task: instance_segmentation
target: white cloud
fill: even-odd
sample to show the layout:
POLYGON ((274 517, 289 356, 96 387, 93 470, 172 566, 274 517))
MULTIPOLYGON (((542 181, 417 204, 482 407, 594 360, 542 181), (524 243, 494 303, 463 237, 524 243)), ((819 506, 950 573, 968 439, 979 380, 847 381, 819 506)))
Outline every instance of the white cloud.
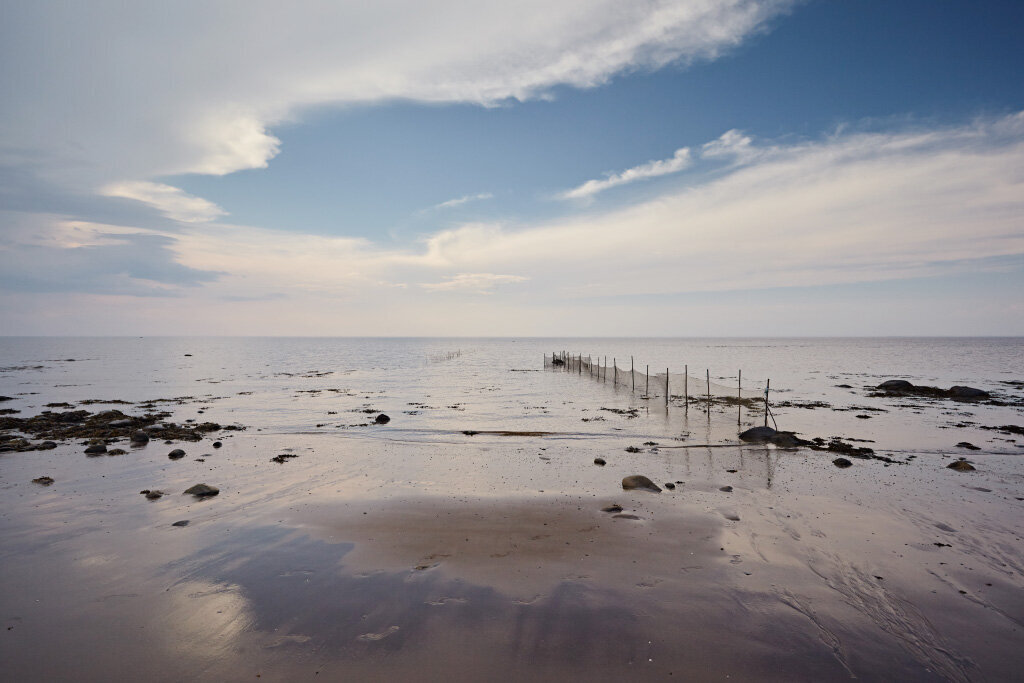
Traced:
POLYGON ((722 158, 730 158, 739 163, 748 161, 758 154, 752 144, 752 138, 745 135, 740 131, 733 129, 724 133, 717 139, 702 145, 701 157, 713 159, 722 158))
POLYGON ((163 2, 50 4, 25 2, 5 9, 0 46, 0 92, 18 94, 6 99, 0 119, 0 151, 29 153, 47 179, 81 191, 123 180, 150 180, 159 176, 187 173, 221 174, 265 166, 281 146, 267 129, 296 118, 305 108, 322 105, 346 105, 402 99, 430 102, 465 102, 493 105, 507 98, 528 99, 547 95, 554 86, 593 87, 625 71, 713 58, 744 40, 792 4, 791 0, 644 0, 627 4, 614 0, 523 0, 494 3, 467 3, 456 0, 382 0, 373 3, 253 0, 238 12, 206 0, 184 0, 169 5, 163 2))
POLYGON ((608 173, 605 178, 589 180, 577 187, 562 193, 558 197, 565 199, 583 199, 590 198, 599 193, 610 188, 635 182, 641 180, 679 172, 689 166, 691 162, 691 156, 689 148, 679 148, 671 158, 663 160, 654 160, 618 173, 608 173))
POLYGON ((473 201, 483 200, 493 198, 494 194, 488 192, 471 195, 467 195, 442 202, 431 207, 433 209, 440 209, 457 207, 473 201))
POLYGON ((125 198, 138 201, 153 207, 169 218, 186 223, 207 222, 226 214, 222 208, 207 200, 186 193, 180 189, 164 184, 145 181, 125 181, 106 185, 99 191, 105 196, 125 198))
POLYGON ((492 294, 497 286, 501 285, 526 281, 528 278, 520 276, 485 273, 459 273, 440 283, 424 283, 419 286, 430 291, 468 291, 480 294, 492 294))

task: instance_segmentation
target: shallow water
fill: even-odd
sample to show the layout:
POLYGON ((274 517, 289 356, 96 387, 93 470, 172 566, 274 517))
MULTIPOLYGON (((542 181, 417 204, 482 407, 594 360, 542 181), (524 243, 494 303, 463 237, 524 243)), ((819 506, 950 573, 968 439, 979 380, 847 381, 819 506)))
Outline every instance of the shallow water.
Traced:
MULTIPOLYGON (((299 339, 6 339, 0 346, 0 406, 31 416, 55 401, 180 399, 156 405, 177 422, 209 420, 248 428, 185 444, 150 443, 120 456, 86 457, 79 442, 64 442, 56 450, 0 454, 0 657, 13 680, 103 680, 131 676, 155 680, 345 678, 437 680, 641 680, 669 676, 763 680, 867 679, 962 680, 1013 678, 1024 620, 1024 502, 1024 438, 979 427, 1024 423, 1020 407, 871 397, 867 388, 893 376, 942 387, 964 383, 1019 399, 1024 340, 1016 339, 679 340, 299 339), (833 467, 829 453, 738 445, 737 431, 765 419, 761 413, 645 400, 638 393, 570 373, 542 369, 543 353, 564 350, 701 372, 726 385, 742 369, 745 383, 771 378, 778 426, 812 436, 870 440, 876 452, 905 464, 856 459, 847 471, 833 467), (621 478, 638 473, 677 487, 659 494, 622 491, 621 478), (202 501, 180 493, 200 480, 221 487, 218 497, 202 501), (960 474, 944 466, 958 456, 970 457, 979 470, 960 474), (385 411, 392 421, 378 426, 364 410, 385 411), (156 488, 169 494, 149 502, 137 491, 156 488), (600 511, 615 502, 636 520, 600 511), (47 488, 30 482, 46 473, 57 481, 47 488), (189 453, 182 461, 165 457, 176 446, 189 453), (269 460, 279 452, 299 456, 280 464, 269 460), (778 407, 824 401, 829 407, 778 407)), ((140 405, 95 405, 85 409, 142 412, 140 405)))

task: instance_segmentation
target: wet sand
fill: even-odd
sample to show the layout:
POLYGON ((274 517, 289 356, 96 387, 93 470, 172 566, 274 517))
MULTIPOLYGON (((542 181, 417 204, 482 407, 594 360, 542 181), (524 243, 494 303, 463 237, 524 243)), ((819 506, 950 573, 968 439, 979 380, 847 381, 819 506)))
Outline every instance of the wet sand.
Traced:
POLYGON ((186 443, 187 459, 168 461, 165 444, 153 443, 120 457, 86 458, 77 446, 4 456, 0 556, 1 657, 9 680, 199 680, 369 679, 374 680, 646 680, 679 677, 701 680, 1010 680, 1019 668, 1024 605, 1019 455, 987 455, 976 473, 946 470, 947 456, 923 455, 905 466, 858 460, 850 469, 837 470, 827 453, 746 446, 629 453, 611 439, 449 434, 444 442, 415 442, 365 436, 247 434, 224 437, 224 449, 186 443), (621 478, 637 472, 678 486, 659 494, 621 490, 621 478), (220 495, 203 501, 180 493, 199 480, 221 487, 220 495), (149 502, 137 491, 156 487, 169 495, 149 502), (268 458, 286 450, 298 456, 279 465, 268 458), (56 478, 51 486, 30 483, 43 472, 56 478), (601 510, 617 502, 624 517, 601 510))

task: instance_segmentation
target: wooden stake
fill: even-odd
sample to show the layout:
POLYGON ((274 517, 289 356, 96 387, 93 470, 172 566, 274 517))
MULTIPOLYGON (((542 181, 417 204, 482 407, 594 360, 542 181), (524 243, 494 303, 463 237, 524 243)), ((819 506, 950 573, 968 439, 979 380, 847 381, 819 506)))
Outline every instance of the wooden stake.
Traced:
POLYGON ((645 372, 645 396, 649 397, 649 366, 647 364, 645 372))
POLYGON ((670 369, 666 368, 666 380, 665 399, 665 403, 667 407, 669 403, 669 370, 670 369))
POLYGON ((685 412, 688 413, 688 365, 684 365, 684 398, 685 412))
POLYGON ((742 372, 741 368, 738 372, 738 425, 741 424, 742 398, 742 372))
POLYGON ((631 389, 635 394, 635 380, 634 361, 633 356, 631 356, 631 389))
POLYGON ((764 426, 767 427, 768 425, 769 409, 769 399, 768 399, 770 384, 770 378, 766 381, 765 396, 765 413, 764 426))
POLYGON ((617 367, 616 360, 613 356, 613 385, 617 385, 617 367))

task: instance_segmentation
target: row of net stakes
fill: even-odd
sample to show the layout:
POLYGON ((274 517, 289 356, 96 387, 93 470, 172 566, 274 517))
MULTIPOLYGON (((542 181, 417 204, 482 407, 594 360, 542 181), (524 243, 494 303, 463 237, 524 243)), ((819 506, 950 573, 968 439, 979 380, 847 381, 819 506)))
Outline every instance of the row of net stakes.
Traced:
MULTIPOLYGON (((552 359, 558 357, 567 370, 575 370, 582 376, 583 360, 582 353, 575 356, 564 350, 560 355, 552 354, 552 359)), ((737 424, 741 424, 742 416, 742 369, 739 369, 737 383, 737 424)), ((688 381, 688 364, 684 364, 684 372, 683 376, 684 386, 684 410, 688 413, 689 404, 688 381)), ((769 396, 770 378, 766 382, 764 396, 765 418, 764 423, 766 427, 769 416, 769 396)), ((666 368, 665 379, 665 405, 668 406, 671 398, 669 382, 670 376, 669 368, 666 368)), ((706 369, 707 400, 709 414, 712 401, 710 374, 710 370, 706 369)), ((634 357, 630 355, 631 367, 630 371, 631 379, 631 392, 635 393, 635 366, 634 357)), ((644 396, 649 398, 650 380, 649 365, 645 365, 645 389, 644 396)), ((618 387, 617 374, 617 359, 613 356, 613 385, 618 387)), ((594 364, 587 355, 589 374, 594 376, 594 364)), ((607 356, 604 356, 604 366, 603 381, 607 383, 607 356)), ((598 378, 602 379, 600 355, 598 359, 597 374, 598 378)))

